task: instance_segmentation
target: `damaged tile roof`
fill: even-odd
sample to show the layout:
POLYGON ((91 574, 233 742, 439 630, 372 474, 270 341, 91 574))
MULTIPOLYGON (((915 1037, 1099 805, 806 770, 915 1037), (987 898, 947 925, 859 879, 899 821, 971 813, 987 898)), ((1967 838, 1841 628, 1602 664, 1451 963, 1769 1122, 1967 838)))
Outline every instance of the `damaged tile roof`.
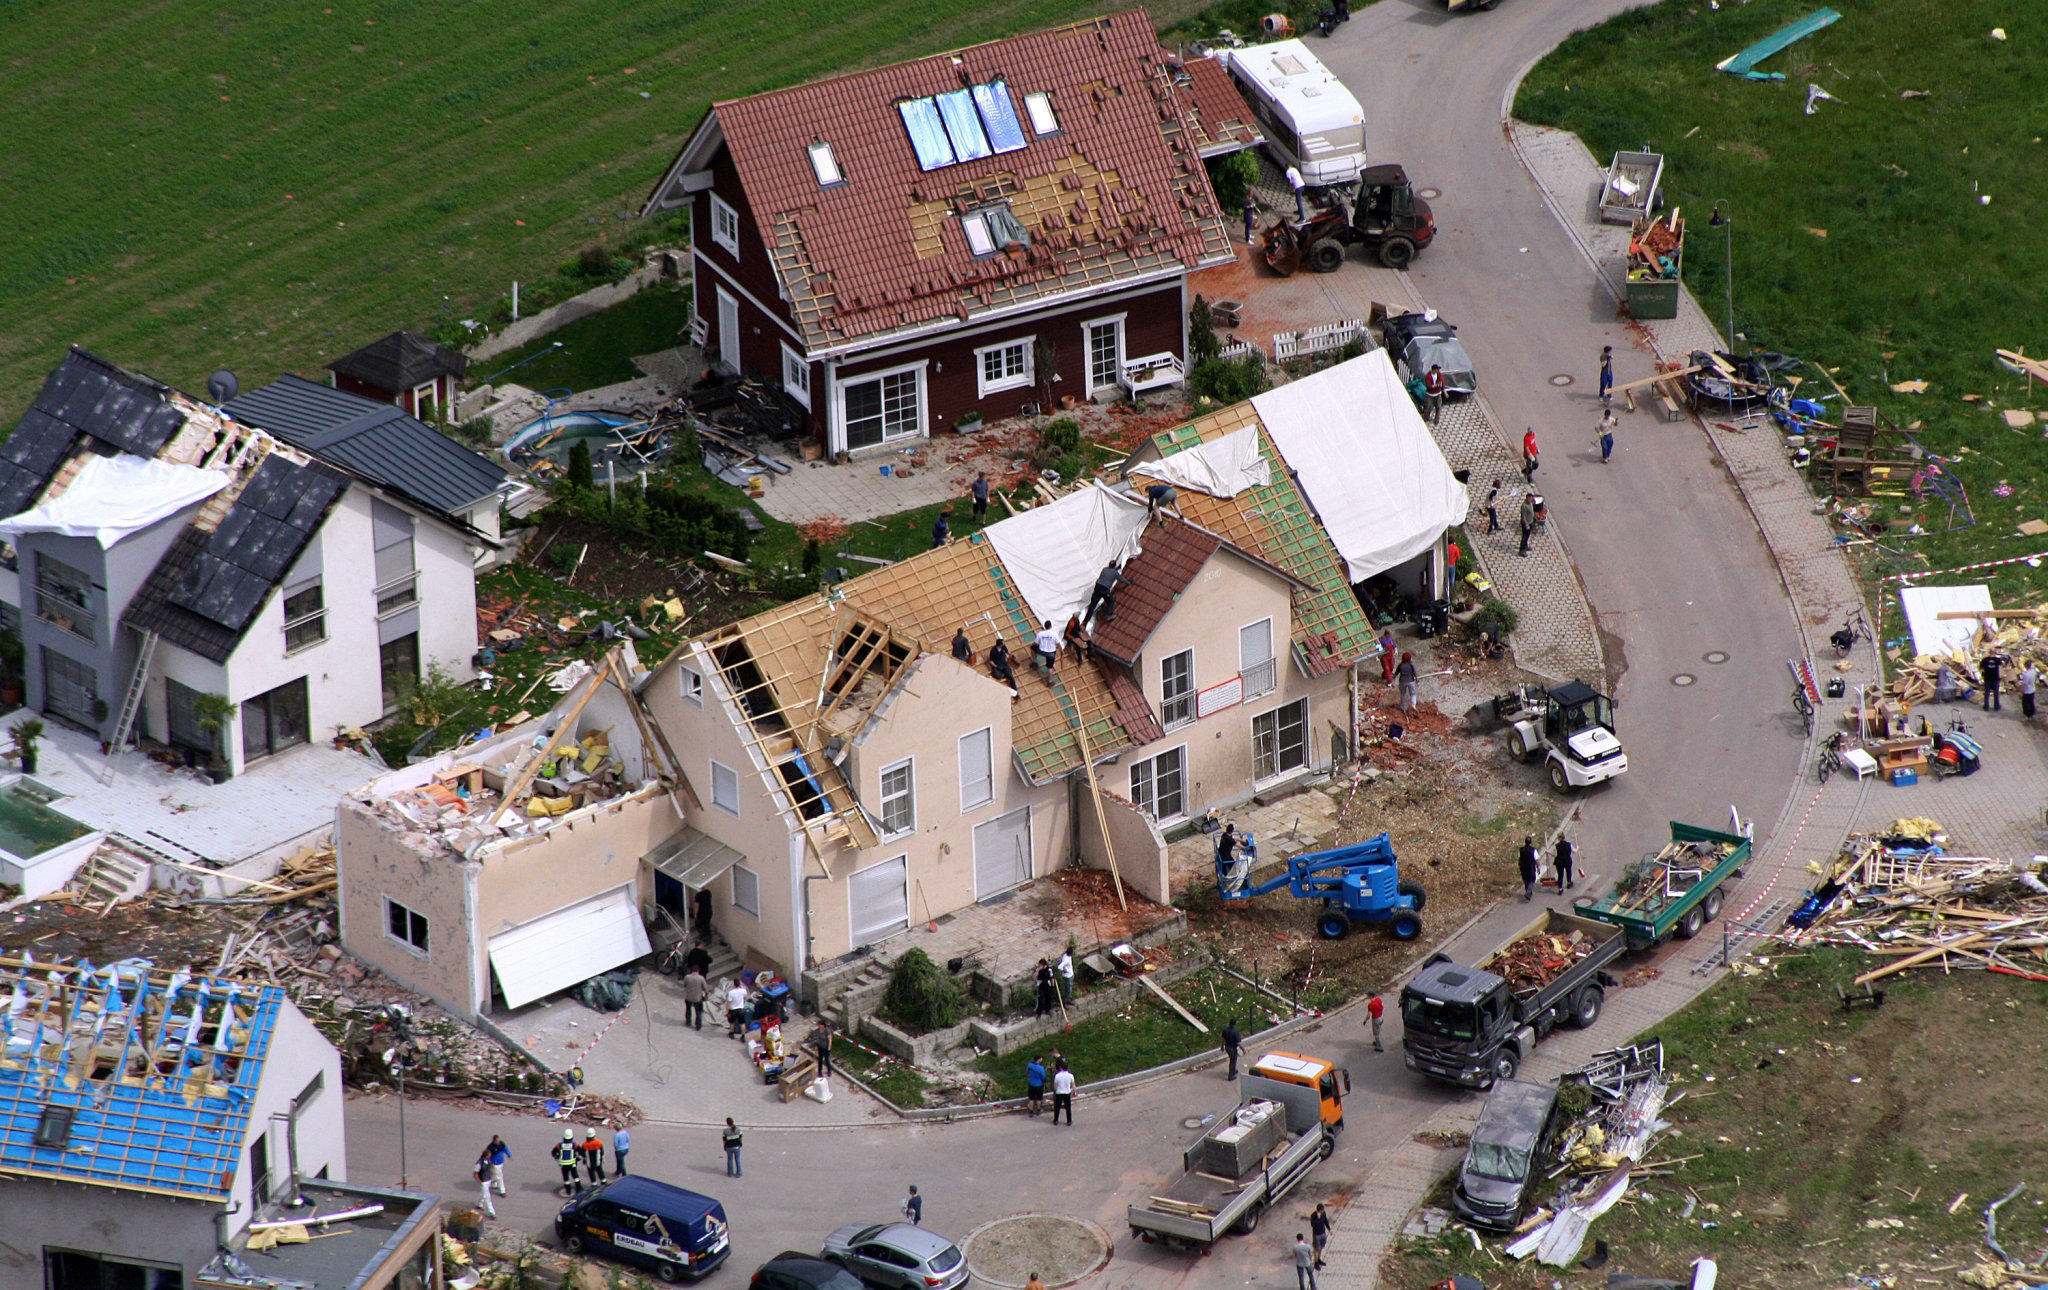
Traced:
POLYGON ((1314 591, 1294 575, 1194 522, 1157 521, 1146 531, 1141 550, 1122 569, 1129 585, 1116 592, 1113 618, 1093 634, 1095 648, 1129 667, 1195 577, 1218 550, 1226 550, 1293 585, 1297 591, 1314 591))
MULTIPOLYGON (((1260 450, 1270 465, 1270 484, 1249 489, 1230 499, 1216 498, 1186 488, 1179 491, 1177 508, 1184 517, 1277 566, 1306 585, 1294 592, 1294 642, 1298 659, 1310 676, 1321 676, 1377 654, 1375 633, 1348 582, 1338 553, 1261 425, 1258 436, 1260 450)), ((1254 406, 1247 400, 1153 437, 1151 448, 1162 458, 1260 423, 1254 406)))
POLYGON ((443 375, 462 376, 466 372, 467 358, 463 353, 412 332, 401 330, 363 347, 329 365, 329 370, 379 389, 397 393, 408 391, 443 375))
POLYGON ((793 315, 813 351, 872 340, 889 333, 1220 262, 1231 255, 1226 226, 1205 172, 1187 97, 1143 10, 1133 11, 714 105, 709 123, 721 132, 793 315), (976 87, 1006 103, 1024 142, 1007 150, 924 171, 898 105, 976 87), (958 215, 1004 205, 1028 237, 977 256, 958 215), (1025 96, 1047 94, 1056 129, 1038 133, 1025 96), (810 148, 825 143, 841 182, 821 183, 810 148))
POLYGON ((12 516, 33 506, 84 437, 102 446, 152 458, 185 422, 185 414, 170 401, 171 387, 121 368, 81 348, 74 346, 47 379, 33 403, 0 450, 0 515, 12 516))
POLYGON ((1201 155, 1206 158, 1242 150, 1263 143, 1263 135, 1244 98, 1221 63, 1212 56, 1187 60, 1182 69, 1183 94, 1190 107, 1189 117, 1196 134, 1201 155))

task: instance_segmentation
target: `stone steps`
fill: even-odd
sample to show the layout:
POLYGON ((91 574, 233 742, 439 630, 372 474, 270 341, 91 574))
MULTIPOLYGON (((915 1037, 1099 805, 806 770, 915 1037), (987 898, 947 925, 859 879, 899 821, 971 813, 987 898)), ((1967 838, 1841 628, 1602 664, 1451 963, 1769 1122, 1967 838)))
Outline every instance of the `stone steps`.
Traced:
POLYGON ((78 894, 80 903, 103 907, 134 897, 148 888, 151 871, 151 862, 111 838, 102 842, 74 876, 69 888, 78 894))

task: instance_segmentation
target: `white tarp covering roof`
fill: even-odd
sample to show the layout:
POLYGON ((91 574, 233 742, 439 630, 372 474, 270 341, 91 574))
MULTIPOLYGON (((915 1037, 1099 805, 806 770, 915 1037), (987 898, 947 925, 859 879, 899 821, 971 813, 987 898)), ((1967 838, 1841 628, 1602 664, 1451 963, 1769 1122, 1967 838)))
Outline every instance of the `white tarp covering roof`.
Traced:
POLYGON ((1270 464, 1260 451, 1257 427, 1251 426, 1154 462, 1147 462, 1132 468, 1130 474, 1149 477, 1226 500, 1247 489, 1272 483, 1270 464))
POLYGON ((31 532, 95 538, 103 548, 213 495, 231 482, 227 472, 205 470, 176 463, 123 454, 110 457, 88 456, 65 491, 42 505, 0 521, 0 536, 13 538, 31 532))
POLYGON ((1915 653, 1921 655, 1946 653, 1968 645, 1980 623, 1976 618, 1942 620, 1937 615, 1947 612, 1988 613, 1994 608, 1988 585, 1980 583, 1960 586, 1903 586, 1899 594, 1900 604, 1913 640, 1915 653))
POLYGON ((516 1008, 647 955, 652 949, 629 885, 563 908, 488 938, 487 952, 508 1007, 516 1008))
POLYGON ((1098 483, 994 524, 983 530, 1036 619, 1063 627, 1067 618, 1085 609, 1095 580, 1106 564, 1126 560, 1137 552, 1148 520, 1146 504, 1113 492, 1098 483))
POLYGON ((1427 551, 1449 527, 1464 522, 1469 506, 1466 487, 1457 481, 1383 350, 1376 350, 1255 397, 1252 401, 1269 435, 1324 523, 1354 584, 1427 551))

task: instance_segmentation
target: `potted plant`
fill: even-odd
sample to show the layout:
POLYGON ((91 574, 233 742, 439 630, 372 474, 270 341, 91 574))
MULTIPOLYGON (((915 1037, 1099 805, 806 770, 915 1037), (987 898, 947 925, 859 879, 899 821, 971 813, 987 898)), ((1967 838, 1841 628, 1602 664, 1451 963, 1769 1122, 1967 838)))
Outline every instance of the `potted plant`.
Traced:
POLYGON ((984 419, 982 412, 976 408, 963 414, 956 420, 955 427, 956 433, 964 435, 978 432, 982 427, 984 419))
POLYGON ((39 742, 46 730, 45 723, 38 719, 31 718, 17 724, 11 731, 12 754, 19 760, 22 773, 30 775, 36 773, 39 742))
POLYGON ((208 768, 211 781, 217 784, 223 782, 231 776, 222 745, 222 737, 235 712, 235 705, 224 695, 216 693, 203 693, 196 696, 193 702, 194 721, 198 728, 208 739, 208 768))

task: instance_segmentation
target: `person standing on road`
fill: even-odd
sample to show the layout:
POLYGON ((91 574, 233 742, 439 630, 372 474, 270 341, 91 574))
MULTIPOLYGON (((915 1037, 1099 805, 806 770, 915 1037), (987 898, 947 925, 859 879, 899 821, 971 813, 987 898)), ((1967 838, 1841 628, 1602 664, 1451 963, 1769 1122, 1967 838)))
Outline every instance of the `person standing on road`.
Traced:
POLYGON ((1610 400, 1613 386, 1612 346, 1603 346, 1599 362, 1599 397, 1604 405, 1610 400))
POLYGON ((1525 558, 1529 553, 1529 541, 1536 519, 1533 494, 1525 493, 1521 504, 1519 516, 1520 530, 1520 546, 1518 554, 1525 558))
POLYGON ((1319 1202, 1308 1217, 1314 1258, 1314 1268, 1320 1271, 1325 1265, 1324 1252, 1328 1243, 1332 1225, 1324 1203, 1319 1202))
POLYGON ((990 491, 990 484, 985 472, 978 472, 971 486, 972 512, 974 520, 978 526, 986 524, 990 491))
POLYGON ((551 1155, 560 1168, 562 1176, 561 1184, 564 1196, 572 1196, 577 1191, 579 1159, 580 1154, 577 1147, 573 1129, 564 1128, 561 1141, 552 1149, 551 1155))
POLYGON ((1038 961, 1034 976, 1036 1010, 1035 1017, 1044 1017, 1054 1011, 1056 995, 1053 971, 1048 959, 1041 957, 1038 961))
POLYGON ((1056 1060, 1056 1067, 1052 1079, 1053 1101, 1053 1123, 1057 1125, 1063 1109, 1070 1128, 1073 1123, 1072 1108, 1075 1084, 1075 1079, 1064 1058, 1056 1060))
POLYGON ((702 1031, 704 1003, 709 990, 708 982, 700 971, 693 966, 683 979, 683 991, 686 1008, 686 1025, 696 1030, 702 1031))
POLYGON ((903 1216, 915 1226, 921 1226, 921 1221, 923 1201, 917 1186, 913 1184, 908 1187, 908 1193, 902 1207, 903 1216))
POLYGON ((725 1151, 727 1175, 735 1177, 743 1176, 741 1164, 741 1152, 743 1136, 732 1117, 727 1117, 722 1135, 722 1143, 725 1151))
POLYGON ((1560 834, 1554 847, 1554 863, 1560 892, 1571 889, 1574 885, 1574 847, 1567 837, 1560 834))
POLYGON ((1382 1041, 1382 1030, 1384 1011, 1384 1005, 1380 992, 1374 991, 1369 994, 1367 1004, 1367 1018, 1372 1034, 1374 1052, 1384 1052, 1382 1041))
POLYGON ((1491 534, 1501 531, 1501 525, 1498 518, 1498 500, 1502 487, 1502 480, 1496 477, 1487 496, 1485 506, 1488 522, 1487 532, 1491 534))
POLYGON ((1518 856, 1519 870, 1525 889, 1525 904, 1533 899, 1533 894, 1539 871, 1539 854, 1533 835, 1526 835, 1518 856))
POLYGON ((478 1208, 491 1218, 495 1219, 497 1215, 492 1197, 492 1173, 487 1158, 480 1158, 475 1168, 474 1176, 479 1185, 479 1193, 478 1208))
POLYGON ((1596 428, 1596 440, 1600 451, 1602 464, 1609 463, 1614 445, 1614 433, 1617 421, 1612 409, 1604 409, 1596 428))
POLYGON ((584 1167, 589 1183, 594 1185, 604 1180, 604 1147, 596 1126, 591 1126, 586 1132, 581 1149, 584 1167))
POLYGON ((1399 663, 1395 669, 1395 677, 1399 685, 1399 696, 1400 710, 1405 713, 1413 712, 1416 701, 1416 689, 1418 673, 1410 652, 1403 652, 1399 663))
POLYGON ((1241 1035, 1237 1027, 1235 1018, 1231 1018, 1223 1029, 1220 1036, 1221 1048, 1227 1058, 1228 1067, 1226 1077, 1230 1081, 1235 1081, 1238 1077, 1238 1066, 1241 1048, 1241 1035))
POLYGON ((1298 219, 1304 223, 1307 219, 1305 200, 1305 180, 1298 168, 1291 165, 1286 168, 1285 178, 1296 200, 1298 219))
POLYGON ((1393 684, 1395 666, 1397 662, 1394 647, 1394 638, 1390 628, 1383 627, 1378 642, 1384 683, 1390 686, 1393 684))
POLYGON ((2022 667, 2016 678, 2016 686, 2020 699, 2023 719, 2030 722, 2034 719, 2036 707, 2036 694, 2041 674, 2039 667, 2030 657, 2022 667))
POLYGON ((504 1168, 511 1158, 509 1147, 500 1136, 494 1134, 484 1152, 481 1160, 490 1166, 492 1184, 499 1195, 507 1195, 504 1180, 504 1168))
POLYGON ((745 984, 736 978, 728 989, 726 997, 727 1017, 730 1035, 734 1038, 744 1038, 747 1007, 747 992, 745 984))
POLYGON ((625 1176, 628 1172, 626 1161, 631 1148, 630 1132, 626 1126, 620 1125, 613 1130, 613 1151, 615 1163, 616 1176, 625 1176))
POLYGON ((1027 1091, 1027 1114, 1035 1119, 1042 1112, 1047 1075, 1041 1056, 1034 1054, 1026 1067, 1027 1091))
POLYGON ((1424 386, 1428 421, 1433 425, 1438 421, 1445 396, 1447 381, 1439 365, 1432 365, 1424 377, 1424 386))
POLYGON ((1526 481, 1533 484, 1533 476, 1539 465, 1537 440, 1532 427, 1527 427, 1523 442, 1523 471, 1526 481))
POLYGON ((1298 1233, 1292 1248, 1293 1261, 1297 1276, 1297 1290, 1316 1290, 1315 1265, 1315 1257, 1313 1249, 1304 1234, 1298 1233))
POLYGON ((1980 661, 1980 670, 1983 692, 1983 707, 1985 711, 2002 710, 2002 702, 2000 692, 2000 677, 2004 659, 1995 648, 1985 654, 1980 661))

